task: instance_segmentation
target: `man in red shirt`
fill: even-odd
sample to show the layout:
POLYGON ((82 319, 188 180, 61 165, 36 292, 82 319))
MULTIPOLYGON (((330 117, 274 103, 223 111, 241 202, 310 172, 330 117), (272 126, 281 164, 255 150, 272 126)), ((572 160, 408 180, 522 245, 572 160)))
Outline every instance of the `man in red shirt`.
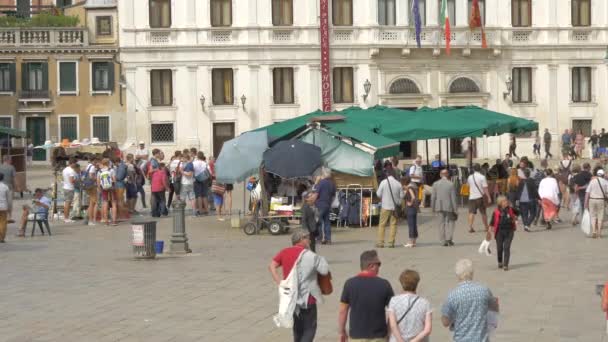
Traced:
POLYGON ((281 280, 287 279, 292 270, 297 273, 297 280, 298 288, 296 306, 293 315, 294 323, 293 328, 294 342, 313 342, 316 333, 317 323, 317 312, 316 303, 323 302, 322 294, 317 281, 317 274, 327 275, 329 271, 328 261, 309 250, 310 240, 310 232, 301 229, 294 232, 291 238, 292 242, 292 246, 282 250, 270 261, 269 270, 275 283, 280 286, 281 280), (278 268, 282 266, 283 277, 279 277, 278 268))

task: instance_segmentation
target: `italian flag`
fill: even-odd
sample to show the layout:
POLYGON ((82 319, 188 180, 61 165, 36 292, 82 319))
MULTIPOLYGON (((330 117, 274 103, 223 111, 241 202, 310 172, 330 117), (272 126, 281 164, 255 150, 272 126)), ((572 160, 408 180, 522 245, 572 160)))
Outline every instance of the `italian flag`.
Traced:
POLYGON ((440 24, 444 24, 444 29, 446 44, 446 54, 450 56, 451 28, 450 30, 449 12, 447 6, 447 0, 442 0, 441 4, 441 8, 439 22, 440 24))

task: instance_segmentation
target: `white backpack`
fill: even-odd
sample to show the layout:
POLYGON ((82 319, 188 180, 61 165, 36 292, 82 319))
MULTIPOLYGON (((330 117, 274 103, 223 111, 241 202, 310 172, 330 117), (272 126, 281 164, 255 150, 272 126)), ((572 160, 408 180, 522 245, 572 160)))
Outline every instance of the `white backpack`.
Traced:
POLYGON ((109 170, 105 170, 101 172, 99 177, 100 181, 100 185, 103 190, 107 190, 111 189, 113 185, 112 180, 111 174, 109 170))
POLYGON ((296 306, 298 295, 298 283, 299 285, 297 270, 298 265, 302 257, 308 250, 304 250, 299 256, 286 279, 282 280, 278 286, 279 302, 279 309, 277 314, 273 316, 273 320, 276 326, 280 328, 292 328, 294 323, 293 320, 293 316, 296 306))

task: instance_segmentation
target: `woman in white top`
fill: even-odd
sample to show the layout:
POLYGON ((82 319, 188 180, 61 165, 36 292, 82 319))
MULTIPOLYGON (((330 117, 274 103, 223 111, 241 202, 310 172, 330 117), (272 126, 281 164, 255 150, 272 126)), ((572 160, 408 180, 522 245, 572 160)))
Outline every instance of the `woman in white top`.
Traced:
POLYGON ((389 324, 391 334, 389 342, 423 342, 427 341, 432 329, 432 312, 429 301, 417 295, 416 291, 420 278, 418 272, 411 270, 405 270, 400 276, 399 280, 404 290, 402 294, 393 297, 389 304, 388 310, 389 324))
POLYGON ((546 177, 540 181, 538 192, 543 210, 544 218, 547 223, 547 229, 552 229, 552 222, 557 216, 559 212, 560 200, 560 188, 557 181, 554 176, 552 169, 546 169, 546 177))

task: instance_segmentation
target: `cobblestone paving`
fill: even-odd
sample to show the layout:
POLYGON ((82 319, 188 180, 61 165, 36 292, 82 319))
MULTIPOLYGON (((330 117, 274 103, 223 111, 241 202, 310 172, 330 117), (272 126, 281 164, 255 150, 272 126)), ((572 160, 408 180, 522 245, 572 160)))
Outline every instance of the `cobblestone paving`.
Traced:
MULTIPOLYGON (((0 341, 291 341, 290 331, 275 329, 270 318, 277 308, 277 296, 266 267, 270 258, 290 241, 287 236, 270 236, 267 232, 251 237, 212 218, 187 217, 192 254, 185 257, 164 256, 152 261, 137 261, 132 258, 129 225, 125 223, 117 227, 52 224, 53 237, 15 238, 16 226, 10 225, 7 243, 0 246, 0 341)), ((476 251, 483 234, 467 234, 462 211, 455 239, 456 246, 451 248, 440 247, 437 241, 436 222, 428 212, 422 212, 419 248, 411 249, 400 248, 379 250, 382 263, 381 276, 388 278, 397 292, 399 273, 406 268, 414 268, 422 274, 419 293, 429 299, 435 311, 431 340, 450 341, 450 333, 440 325, 440 307, 448 292, 457 283, 452 269, 456 260, 463 257, 473 258, 476 268, 475 279, 490 286, 501 303, 501 322, 495 341, 604 341, 605 319, 599 308, 600 299, 595 293, 595 284, 603 283, 607 277, 605 252, 608 239, 600 240, 585 239, 579 229, 565 224, 557 225, 551 232, 537 228, 533 233, 517 232, 512 247, 512 266, 510 272, 498 271, 494 257, 479 256, 476 251)), ((336 230, 334 246, 320 246, 320 254, 326 256, 332 268, 335 291, 319 309, 318 341, 337 341, 336 325, 339 295, 344 281, 358 271, 358 257, 362 250, 374 248, 375 228, 336 230)), ((169 240, 172 222, 170 218, 159 220, 158 239, 169 240)), ((405 242, 407 227, 400 226, 398 241, 405 242)))

